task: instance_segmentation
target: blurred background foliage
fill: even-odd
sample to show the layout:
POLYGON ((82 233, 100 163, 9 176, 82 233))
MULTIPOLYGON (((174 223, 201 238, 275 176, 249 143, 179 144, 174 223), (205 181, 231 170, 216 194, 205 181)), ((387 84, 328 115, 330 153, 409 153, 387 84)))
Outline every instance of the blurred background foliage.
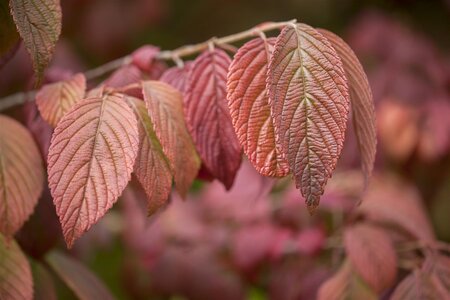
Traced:
MULTIPOLYGON (((439 239, 450 242, 450 55, 450 1, 423 0, 172 0, 63 0, 63 32, 52 63, 46 74, 48 82, 68 72, 84 71, 130 53, 143 44, 152 44, 167 49, 241 31, 263 22, 293 19, 338 33, 353 47, 366 69, 372 86, 377 110, 379 145, 374 182, 365 197, 375 199, 389 207, 389 201, 401 202, 403 198, 419 199, 439 239)), ((301 200, 288 179, 274 182, 260 177, 245 163, 233 190, 227 195, 217 183, 197 182, 190 198, 183 203, 174 195, 168 208, 150 219, 145 218, 144 202, 137 186, 128 188, 119 202, 89 233, 78 242, 72 252, 102 279, 118 299, 313 299, 319 283, 330 276, 342 258, 342 250, 325 252, 334 246, 329 238, 354 217, 352 210, 361 178, 356 171, 359 161, 353 136, 349 135, 337 172, 327 189, 318 215, 309 217, 301 200), (275 187, 269 196, 267 187, 275 187)), ((42 198, 34 215, 19 234, 18 239, 27 253, 38 260, 53 247, 65 249, 48 191, 42 198)), ((32 71, 29 59, 22 46, 11 60, 0 71, 0 92, 2 96, 30 88, 32 71)), ((36 120, 36 108, 26 106, 23 118, 40 142, 45 153, 49 138, 36 120)), ((60 282, 56 282, 60 299, 71 299, 75 296, 60 282)))

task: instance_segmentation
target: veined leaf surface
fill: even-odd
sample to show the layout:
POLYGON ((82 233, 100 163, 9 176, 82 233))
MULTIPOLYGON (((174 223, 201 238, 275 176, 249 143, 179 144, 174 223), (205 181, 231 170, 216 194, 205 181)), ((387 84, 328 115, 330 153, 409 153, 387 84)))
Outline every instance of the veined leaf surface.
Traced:
POLYGON ((276 144, 273 123, 268 102, 268 95, 266 87, 266 79, 267 67, 275 42, 276 38, 270 38, 266 40, 261 38, 256 38, 246 43, 237 51, 232 62, 228 73, 227 88, 227 93, 228 103, 234 128, 240 143, 253 166, 263 175, 281 177, 287 175, 289 171, 289 167, 282 154, 276 144))
POLYGON ((268 78, 269 102, 274 123, 276 136, 284 154, 285 153, 297 186, 305 197, 308 207, 312 212, 317 206, 327 181, 335 167, 343 146, 349 107, 349 99, 347 82, 340 58, 327 39, 310 26, 303 24, 298 24, 285 27, 277 38, 274 51, 268 69, 268 78))
POLYGON ((134 168, 134 172, 137 178, 145 190, 148 200, 148 214, 150 215, 157 211, 168 199, 171 190, 172 182, 172 171, 168 160, 163 151, 160 143, 153 128, 153 125, 149 116, 144 102, 135 98, 127 97, 127 101, 135 113, 138 122, 139 138, 139 149, 134 168))
POLYGON ((160 79, 160 81, 166 82, 175 88, 182 93, 184 93, 185 92, 187 80, 190 69, 192 66, 192 61, 187 61, 189 62, 185 62, 183 67, 181 67, 175 66, 168 69, 163 73, 160 79))
POLYGON ((82 73, 78 73, 71 78, 63 81, 53 83, 43 86, 36 95, 36 103, 41 115, 51 126, 55 127, 66 112, 76 103, 83 99, 86 89, 86 78, 82 73))
POLYGON ((130 179, 138 149, 138 132, 137 123, 134 113, 124 100, 122 95, 106 95, 101 98, 92 98, 83 100, 75 105, 60 121, 54 131, 49 151, 48 162, 49 185, 67 244, 70 248, 74 241, 98 221, 113 204, 121 193, 130 179))
POLYGON ((340 57, 348 80, 352 112, 353 122, 359 150, 361 155, 361 165, 365 180, 366 187, 372 173, 375 159, 377 139, 376 134, 376 126, 375 111, 371 89, 367 77, 361 64, 353 51, 348 44, 335 34, 323 29, 317 30, 328 39, 340 57))
POLYGON ((0 232, 9 237, 13 236, 21 227, 31 214, 43 190, 44 178, 44 169, 41 155, 30 133, 20 123, 9 117, 0 115, 0 232))
POLYGON ((222 50, 218 49, 207 50, 197 57, 189 73, 185 97, 185 110, 188 127, 195 143, 201 158, 209 172, 223 183, 227 189, 231 188, 238 169, 241 163, 241 149, 232 125, 231 118, 226 98, 226 78, 231 61, 227 54, 222 50))
POLYGON ((28 260, 20 248, 14 240, 8 240, 0 233, 0 298, 3 300, 33 300, 33 283, 31 269, 28 260))
POLYGON ((170 163, 174 174, 175 184, 178 191, 182 197, 185 197, 193 181, 196 177, 200 166, 200 161, 197 154, 191 137, 187 129, 183 111, 182 94, 173 87, 166 83, 158 81, 144 81, 142 84, 144 99, 157 136, 170 163))
POLYGON ((32 59, 35 73, 37 77, 37 83, 40 83, 44 70, 49 63, 54 51, 55 46, 61 32, 62 14, 59 0, 9 0, 12 15, 19 33, 24 42, 26 48, 32 59))

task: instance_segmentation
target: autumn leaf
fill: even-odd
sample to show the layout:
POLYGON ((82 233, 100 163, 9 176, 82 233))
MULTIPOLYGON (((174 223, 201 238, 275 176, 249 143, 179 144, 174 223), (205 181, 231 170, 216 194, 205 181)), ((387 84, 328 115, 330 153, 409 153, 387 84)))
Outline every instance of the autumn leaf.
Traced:
POLYGON ((55 129, 49 150, 48 165, 49 185, 68 247, 104 215, 117 199, 130 179, 138 149, 138 132, 137 123, 134 113, 124 100, 122 95, 106 95, 101 98, 94 98, 86 99, 76 104, 61 120, 55 129))
POLYGON ((241 149, 232 125, 231 118, 226 99, 226 78, 229 66, 231 62, 227 54, 222 50, 218 49, 207 50, 197 57, 189 73, 188 78, 185 95, 185 111, 187 124, 201 158, 210 173, 224 184, 227 189, 230 189, 233 183, 241 162, 241 149))
POLYGON ((297 186, 305 197, 308 207, 312 212, 317 207, 325 185, 335 167, 343 146, 349 107, 349 97, 346 79, 340 58, 327 39, 310 26, 303 24, 298 24, 285 27, 277 38, 274 51, 269 64, 267 82, 269 93, 269 101, 277 138, 283 152, 285 153, 297 186))
POLYGON ((426 273, 419 269, 416 269, 410 274, 402 280, 393 293, 391 297, 392 300, 410 300, 433 299, 449 299, 449 294, 443 294, 440 290, 436 288, 431 275, 426 273))
POLYGON ((12 237, 23 225, 33 211, 43 190, 44 178, 44 170, 41 155, 31 135, 26 128, 12 118, 0 115, 0 232, 8 237, 12 237))
POLYGON ((143 101, 131 97, 127 97, 127 101, 134 112, 138 121, 139 139, 139 149, 134 168, 134 172, 137 178, 145 190, 148 200, 148 215, 152 214, 165 204, 170 194, 172 183, 172 171, 168 160, 163 151, 159 141, 153 128, 152 122, 148 114, 147 109, 143 101))
POLYGON ((3 300, 33 300, 33 284, 32 275, 29 263, 22 251, 14 240, 8 240, 0 233, 0 298, 3 300))
POLYGON ((367 186, 370 177, 372 173, 375 159, 377 141, 376 132, 376 126, 375 111, 371 89, 367 77, 361 64, 352 49, 339 37, 333 33, 323 29, 317 30, 328 39, 341 59, 348 82, 352 112, 353 122, 359 150, 361 155, 361 165, 365 180, 365 186, 367 186))
POLYGON ((45 85, 36 93, 36 103, 41 115, 51 126, 55 127, 66 112, 76 103, 83 99, 86 88, 86 78, 82 73, 78 73, 69 79, 45 85))
POLYGON ((348 258, 355 270, 364 280, 370 286, 377 292, 381 292, 394 284, 397 274, 397 258, 395 250, 389 237, 382 229, 366 224, 358 224, 346 228, 344 232, 344 244, 348 258))
POLYGON ((268 96, 266 86, 266 81, 267 65, 273 50, 275 42, 275 38, 266 39, 258 38, 250 41, 243 45, 236 53, 229 69, 227 82, 228 102, 234 128, 240 143, 253 166, 263 175, 270 176, 283 177, 289 173, 289 167, 282 154, 276 145, 273 123, 268 102, 268 96))
POLYGON ((115 299, 102 282, 88 269, 76 260, 57 251, 53 251, 47 255, 46 260, 48 264, 59 277, 74 293, 80 300, 106 299, 104 300, 115 299))
POLYGON ((367 300, 378 299, 377 294, 353 271, 352 266, 347 260, 343 264, 335 274, 321 285, 318 291, 317 299, 320 300, 367 300))
POLYGON ((55 46, 60 34, 61 30, 62 14, 59 0, 9 0, 12 15, 19 33, 24 42, 25 46, 33 61, 33 65, 37 80, 37 85, 40 84, 44 70, 49 63, 54 51, 55 46))
POLYGON ((155 131, 161 143, 163 150, 170 162, 174 175, 175 184, 178 191, 182 197, 185 197, 193 181, 196 177, 200 166, 200 162, 190 135, 186 127, 183 110, 182 97, 181 93, 171 86, 163 82, 155 81, 144 81, 142 84, 144 99, 155 131))
POLYGON ((185 62, 183 67, 173 66, 175 67, 170 68, 163 73, 160 79, 160 81, 165 82, 169 84, 175 88, 183 94, 185 93, 187 80, 189 72, 192 66, 192 61, 187 61, 189 62, 185 62))

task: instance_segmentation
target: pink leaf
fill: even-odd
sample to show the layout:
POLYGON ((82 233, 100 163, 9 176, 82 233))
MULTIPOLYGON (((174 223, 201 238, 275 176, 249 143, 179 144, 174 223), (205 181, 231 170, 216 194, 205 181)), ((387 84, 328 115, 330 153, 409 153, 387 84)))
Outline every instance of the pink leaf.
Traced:
POLYGON ((248 42, 238 50, 230 66, 227 82, 228 102, 234 128, 240 143, 244 151, 253 165, 262 175, 269 176, 283 177, 289 173, 289 167, 282 154, 278 148, 276 143, 272 116, 271 118, 266 85, 266 81, 267 65, 271 56, 275 42, 275 38, 271 38, 267 40, 257 38, 248 42))
POLYGON ((145 45, 136 50, 132 53, 132 63, 141 69, 148 72, 151 71, 154 60, 159 52, 159 48, 151 45, 145 45))
POLYGON ((49 185, 67 244, 70 248, 74 241, 98 221, 117 199, 130 179, 138 149, 138 131, 136 119, 133 112, 126 103, 121 95, 106 95, 102 98, 92 98, 83 100, 74 106, 61 120, 56 127, 49 150, 48 165, 49 185))
POLYGON ((192 61, 187 61, 189 62, 185 62, 184 66, 180 68, 181 67, 175 66, 171 68, 170 68, 163 73, 160 79, 160 80, 169 84, 175 88, 179 91, 184 94, 186 90, 186 85, 189 72, 192 66, 192 61))

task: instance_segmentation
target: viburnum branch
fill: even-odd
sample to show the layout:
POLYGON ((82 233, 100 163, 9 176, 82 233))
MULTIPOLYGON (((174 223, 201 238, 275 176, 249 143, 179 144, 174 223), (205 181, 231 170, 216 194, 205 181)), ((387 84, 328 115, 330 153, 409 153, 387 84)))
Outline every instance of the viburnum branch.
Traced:
MULTIPOLYGON (((287 25, 295 24, 298 20, 294 19, 286 22, 267 22, 241 32, 219 38, 213 38, 201 43, 183 46, 172 50, 161 51, 156 57, 156 59, 163 60, 174 60, 178 66, 180 61, 182 57, 193 55, 201 52, 209 47, 211 43, 220 47, 228 47, 233 43, 253 37, 258 36, 264 32, 280 29, 287 25)), ((85 72, 85 76, 87 80, 93 80, 115 70, 124 65, 130 64, 132 60, 131 55, 127 55, 85 72)), ((33 101, 35 96, 36 90, 32 90, 27 92, 20 92, 0 99, 0 111, 5 110, 17 105, 23 104, 28 101, 33 101)))

